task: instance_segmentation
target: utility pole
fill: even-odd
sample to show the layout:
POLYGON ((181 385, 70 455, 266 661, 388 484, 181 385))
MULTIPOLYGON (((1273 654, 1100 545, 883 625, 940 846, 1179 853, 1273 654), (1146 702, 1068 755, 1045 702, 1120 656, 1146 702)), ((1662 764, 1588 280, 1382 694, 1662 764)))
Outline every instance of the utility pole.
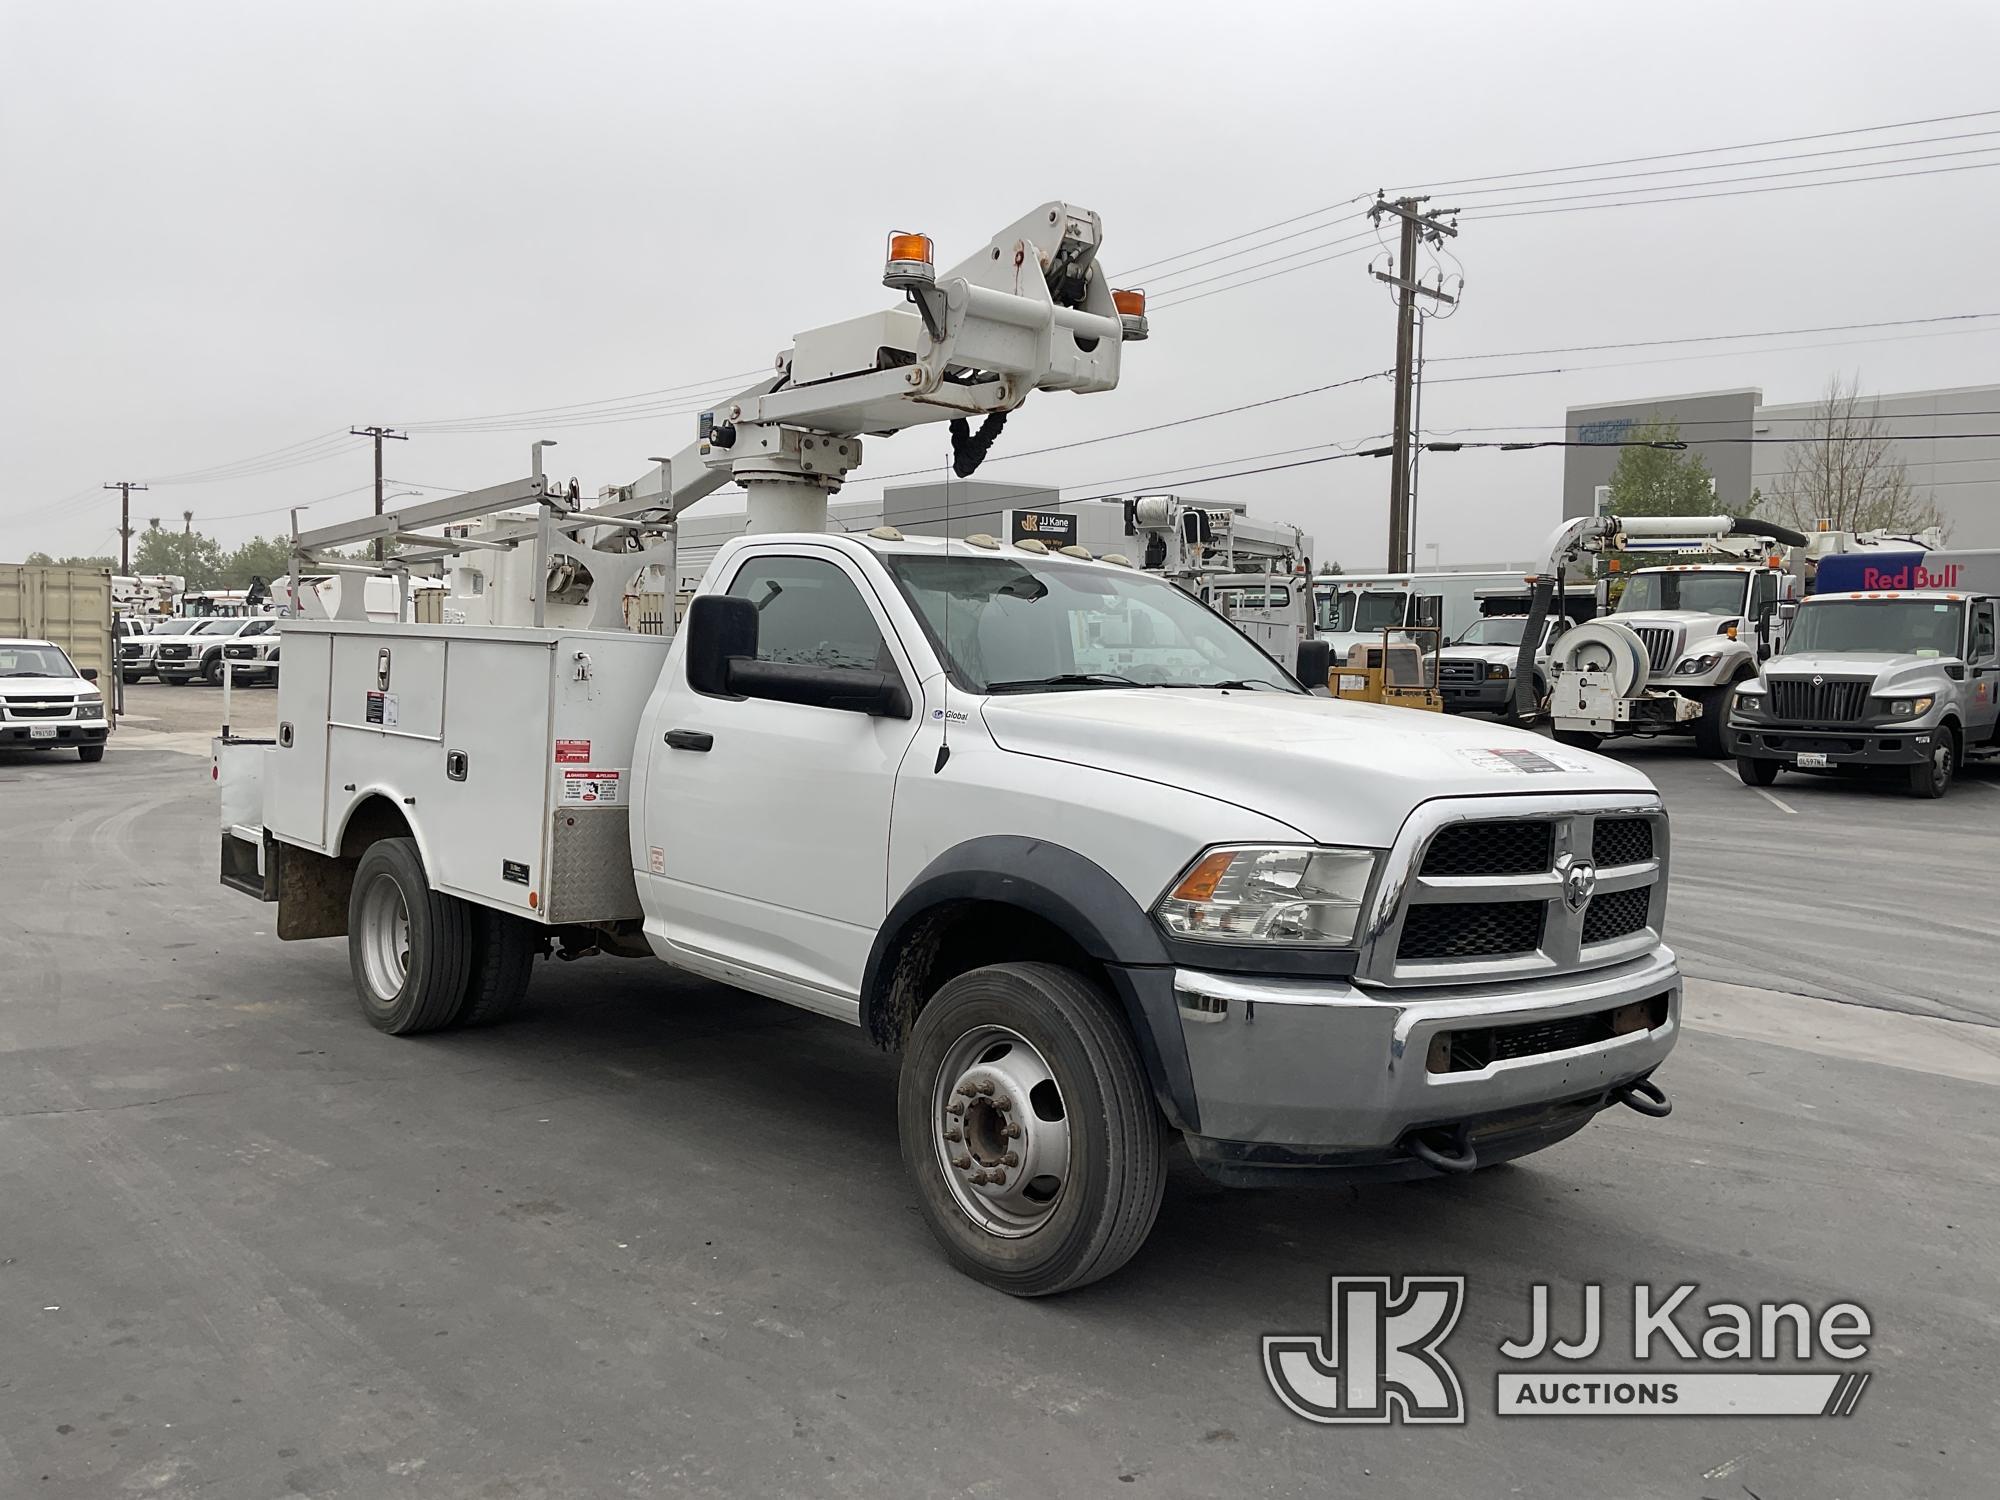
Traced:
POLYGON ((130 539, 134 533, 131 525, 129 497, 133 490, 145 491, 149 486, 122 481, 104 484, 105 489, 117 489, 121 491, 121 521, 119 532, 121 540, 120 569, 121 576, 130 576, 130 539))
POLYGON ((1446 236, 1457 236, 1457 227, 1442 222, 1440 216, 1457 210, 1423 211, 1427 196, 1405 197, 1392 201, 1379 197, 1368 213, 1377 223, 1385 213, 1401 220, 1399 256, 1395 273, 1373 271, 1375 278, 1398 288, 1397 356, 1387 570, 1394 572, 1410 571, 1413 567, 1410 506, 1412 496, 1416 297, 1423 296, 1447 305, 1457 301, 1438 287, 1427 287, 1416 279, 1419 241, 1439 245, 1446 236))
MULTIPOLYGON (((384 513, 384 475, 382 443, 384 439, 407 440, 407 434, 398 433, 379 425, 350 429, 351 435, 372 437, 374 449, 374 514, 379 517, 384 513)), ((384 562, 386 554, 384 540, 378 537, 373 544, 374 560, 378 563, 384 562)))

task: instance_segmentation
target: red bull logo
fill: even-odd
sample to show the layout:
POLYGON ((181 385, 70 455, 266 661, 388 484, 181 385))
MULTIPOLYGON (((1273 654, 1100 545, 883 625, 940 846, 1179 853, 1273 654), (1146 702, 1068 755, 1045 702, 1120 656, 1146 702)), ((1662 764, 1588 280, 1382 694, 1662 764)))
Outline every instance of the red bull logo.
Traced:
POLYGON ((1930 568, 1919 562, 1905 562, 1900 567, 1883 568, 1863 566, 1860 587, 1864 590, 1904 590, 1955 589, 1960 588, 1961 564, 1949 563, 1930 568))

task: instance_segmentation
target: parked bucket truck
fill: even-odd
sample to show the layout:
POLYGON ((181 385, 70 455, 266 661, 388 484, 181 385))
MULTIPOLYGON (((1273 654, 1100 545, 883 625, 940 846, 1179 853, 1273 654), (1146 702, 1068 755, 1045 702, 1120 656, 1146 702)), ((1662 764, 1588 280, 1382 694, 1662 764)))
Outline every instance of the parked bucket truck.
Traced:
POLYGON ((1662 801, 1640 772, 1502 727, 1315 698, 1199 598, 1139 568, 1023 542, 826 532, 826 498, 861 461, 866 436, 1014 411, 1035 391, 1108 392, 1145 325, 1143 300, 1108 281, 1095 213, 1049 203, 942 272, 921 235, 894 235, 885 280, 906 302, 801 335, 768 379, 702 417, 697 439, 603 506, 581 511, 540 476, 298 538, 303 552, 398 535, 403 567, 454 554, 431 527, 522 504, 537 518, 479 538, 532 553, 535 626, 387 624, 352 618, 287 623, 275 742, 218 741, 223 882, 275 904, 280 938, 345 937, 363 1013, 384 1032, 411 1034, 494 1020, 517 1001, 541 952, 649 958, 849 1023, 900 1055, 898 1126, 919 1209, 951 1259, 974 1278, 1019 1296, 1057 1292, 1108 1275, 1140 1248, 1161 1200, 1166 1140, 1178 1134, 1204 1172, 1229 1184, 1457 1174, 1554 1144, 1619 1102, 1655 1116, 1670 1108, 1653 1075, 1677 1041, 1681 982, 1661 935, 1670 843, 1662 801), (616 628, 629 570, 659 561, 681 510, 732 479, 747 492, 747 532, 719 551, 671 639, 616 628))

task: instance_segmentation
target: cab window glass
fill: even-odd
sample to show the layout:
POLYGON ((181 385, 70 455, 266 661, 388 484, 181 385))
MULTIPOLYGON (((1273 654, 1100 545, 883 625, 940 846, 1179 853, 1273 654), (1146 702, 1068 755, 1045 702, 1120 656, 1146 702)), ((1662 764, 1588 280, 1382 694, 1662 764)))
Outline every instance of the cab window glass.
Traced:
POLYGON ((758 659, 763 661, 866 670, 893 670, 893 663, 873 617, 855 585, 839 567, 824 559, 780 556, 751 559, 739 569, 728 593, 751 600, 758 608, 758 659))

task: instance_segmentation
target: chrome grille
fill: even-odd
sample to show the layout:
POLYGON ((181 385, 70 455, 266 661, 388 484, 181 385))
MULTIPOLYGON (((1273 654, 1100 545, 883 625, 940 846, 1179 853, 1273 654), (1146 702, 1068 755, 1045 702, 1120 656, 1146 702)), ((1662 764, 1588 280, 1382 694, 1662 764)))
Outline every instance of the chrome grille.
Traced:
POLYGON ((233 660, 242 660, 253 659, 256 655, 257 647, 250 643, 233 643, 224 647, 223 652, 224 657, 233 660))
POLYGON ((1545 872, 1552 866, 1553 824, 1545 821, 1517 820, 1458 823, 1443 829, 1432 842, 1422 865, 1422 874, 1429 876, 1511 875, 1545 872))
POLYGON ((1666 816, 1656 803, 1609 796, 1516 794, 1433 800, 1414 811, 1392 849, 1380 885, 1380 903, 1370 917, 1357 971, 1361 980, 1394 985, 1485 983, 1582 971, 1635 959, 1656 941, 1663 922, 1669 845, 1666 816), (1572 880, 1571 867, 1595 868, 1594 879, 1572 880), (1568 899, 1589 892, 1574 908, 1568 899))
POLYGON ((1586 945, 1604 942, 1638 932, 1648 926, 1651 891, 1649 887, 1636 887, 1600 895, 1592 900, 1585 912, 1581 940, 1586 945))
POLYGON ((1399 960, 1431 960, 1507 956, 1531 953, 1540 947, 1546 913, 1543 900, 1414 906, 1406 917, 1398 950, 1399 960))
POLYGON ((1680 642, 1678 630, 1672 627, 1652 626, 1639 626, 1633 628, 1648 653, 1650 671, 1657 675, 1669 675, 1678 658, 1680 642))
POLYGON ((61 698, 39 697, 16 697, 0 702, 0 706, 5 708, 6 717, 17 720, 66 717, 72 714, 75 702, 74 697, 66 696, 61 698))
POLYGON ((1641 863, 1653 857, 1652 824, 1644 818, 1599 818, 1595 824, 1592 837, 1592 860, 1600 867, 1641 863))
POLYGON ((1772 715, 1781 720, 1815 723, 1855 722, 1862 718, 1873 679, 1813 679, 1773 677, 1769 679, 1772 715))
POLYGON ((1479 661, 1441 659, 1439 667, 1439 677, 1441 682, 1458 684, 1475 683, 1482 679, 1484 663, 1479 661))
POLYGON ((186 659, 191 655, 192 647, 184 643, 168 643, 158 647, 156 653, 157 658, 161 660, 171 660, 186 659))
POLYGON ((120 644, 119 651, 120 659, 129 659, 141 657, 144 648, 137 642, 126 642, 120 644))

